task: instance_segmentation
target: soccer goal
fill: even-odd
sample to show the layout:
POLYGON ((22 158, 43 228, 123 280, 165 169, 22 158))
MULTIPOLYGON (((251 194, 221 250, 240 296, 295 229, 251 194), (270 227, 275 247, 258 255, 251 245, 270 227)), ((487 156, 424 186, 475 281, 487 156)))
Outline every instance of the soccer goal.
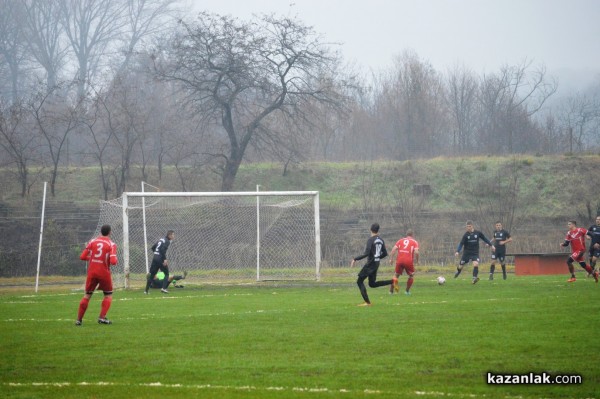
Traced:
POLYGON ((119 267, 117 272, 113 272, 115 287, 143 286, 152 258, 151 246, 169 230, 175 230, 175 238, 168 251, 170 273, 179 274, 186 270, 193 280, 212 282, 319 279, 321 258, 320 246, 319 195, 318 191, 273 192, 125 192, 121 198, 110 201, 102 201, 98 230, 104 223, 112 226, 112 240, 118 244, 119 267))

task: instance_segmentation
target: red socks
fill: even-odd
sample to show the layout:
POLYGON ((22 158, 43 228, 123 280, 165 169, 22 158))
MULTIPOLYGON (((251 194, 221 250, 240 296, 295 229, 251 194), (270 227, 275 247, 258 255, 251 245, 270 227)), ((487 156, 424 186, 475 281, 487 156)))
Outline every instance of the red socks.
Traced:
POLYGON ((77 320, 82 320, 85 313, 87 309, 89 302, 90 299, 85 297, 83 297, 80 302, 77 320))
POLYGON ((104 319, 111 305, 112 301, 112 296, 108 296, 108 295, 104 297, 104 298, 101 305, 101 309, 100 318, 104 319))
POLYGON ((409 291, 412 285, 414 280, 413 277, 409 277, 406 284, 406 291, 409 291))
MULTIPOLYGON (((80 301, 78 313, 77 320, 82 320, 85 314, 89 304, 90 298, 86 298, 85 295, 80 301)), ((111 305, 112 301, 112 296, 104 296, 101 306, 100 318, 104 319, 111 305)))

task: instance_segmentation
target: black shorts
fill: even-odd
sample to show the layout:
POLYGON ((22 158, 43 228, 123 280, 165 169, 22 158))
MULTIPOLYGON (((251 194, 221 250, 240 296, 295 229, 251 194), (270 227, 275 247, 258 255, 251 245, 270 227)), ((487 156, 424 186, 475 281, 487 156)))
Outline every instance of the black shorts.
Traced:
POLYGON ((591 259, 593 257, 597 258, 600 258, 600 249, 597 249, 592 246, 589 251, 589 255, 591 259))
POLYGON ((463 265, 468 263, 471 261, 476 262, 480 262, 480 259, 478 255, 476 254, 463 254, 463 255, 460 261, 460 265, 463 265))
POLYGON ((492 261, 498 260, 499 262, 503 264, 505 261, 506 252, 504 251, 500 251, 496 250, 496 251, 492 253, 491 257, 492 261))
POLYGON ((167 276, 169 273, 168 266, 165 266, 160 259, 153 259, 152 263, 151 264, 149 272, 151 276, 155 276, 158 272, 159 270, 166 274, 167 276))

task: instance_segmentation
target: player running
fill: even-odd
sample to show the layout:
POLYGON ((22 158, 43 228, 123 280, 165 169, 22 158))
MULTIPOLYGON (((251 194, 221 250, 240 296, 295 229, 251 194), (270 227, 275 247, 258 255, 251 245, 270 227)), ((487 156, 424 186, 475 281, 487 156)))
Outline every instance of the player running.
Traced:
POLYGON ((380 227, 378 223, 373 223, 370 228, 371 236, 367 242, 366 248, 364 253, 352 259, 350 267, 354 266, 355 262, 364 258, 367 257, 367 262, 358 274, 357 284, 364 300, 365 301, 357 306, 371 306, 370 300, 367 294, 366 288, 363 281, 368 278, 369 283, 369 287, 373 288, 392 284, 392 280, 376 281, 378 268, 380 264, 380 260, 384 258, 388 255, 383 239, 380 238, 378 234, 380 227))
POLYGON ((415 272, 414 264, 418 264, 419 254, 419 244, 413 237, 414 234, 412 229, 409 229, 406 234, 406 237, 402 238, 396 242, 390 254, 390 264, 394 264, 394 256, 397 252, 397 256, 395 260, 395 274, 394 274, 392 287, 390 287, 390 294, 392 294, 399 291, 398 278, 405 270, 408 276, 405 293, 406 295, 410 295, 410 289, 413 283, 414 279, 413 277, 415 272))
POLYGON ((466 223, 466 231, 459 244, 454 256, 458 257, 461 251, 464 248, 463 254, 456 272, 453 278, 457 278, 460 274, 465 264, 471 261, 473 262, 473 275, 472 284, 476 284, 479 280, 478 273, 478 268, 480 260, 479 255, 479 240, 483 241, 495 251, 494 245, 487 239, 483 233, 474 229, 473 222, 469 220, 466 223))
POLYGON ((585 238, 588 232, 586 229, 578 227, 575 220, 570 220, 568 224, 569 231, 567 233, 564 241, 561 246, 566 247, 571 245, 571 254, 567 261, 568 268, 571 275, 571 277, 566 281, 570 283, 576 281, 573 262, 578 262, 582 268, 584 268, 589 274, 593 274, 596 283, 598 283, 598 272, 594 272, 590 266, 585 263, 584 256, 586 251, 585 238))

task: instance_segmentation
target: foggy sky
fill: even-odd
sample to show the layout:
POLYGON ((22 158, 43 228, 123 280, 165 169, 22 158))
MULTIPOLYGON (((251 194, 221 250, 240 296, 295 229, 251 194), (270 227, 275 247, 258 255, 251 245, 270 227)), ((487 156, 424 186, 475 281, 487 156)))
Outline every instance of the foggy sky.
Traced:
POLYGON ((496 71, 503 65, 517 65, 527 59, 538 65, 545 65, 549 73, 589 79, 600 77, 600 0, 211 0, 193 0, 195 11, 205 10, 249 20, 252 14, 269 13, 297 17, 321 34, 325 41, 339 43, 344 60, 355 63, 361 69, 378 71, 391 65, 395 56, 407 49, 414 50, 422 60, 430 62, 434 68, 442 72, 454 66, 465 66, 477 73, 488 73, 496 71))

